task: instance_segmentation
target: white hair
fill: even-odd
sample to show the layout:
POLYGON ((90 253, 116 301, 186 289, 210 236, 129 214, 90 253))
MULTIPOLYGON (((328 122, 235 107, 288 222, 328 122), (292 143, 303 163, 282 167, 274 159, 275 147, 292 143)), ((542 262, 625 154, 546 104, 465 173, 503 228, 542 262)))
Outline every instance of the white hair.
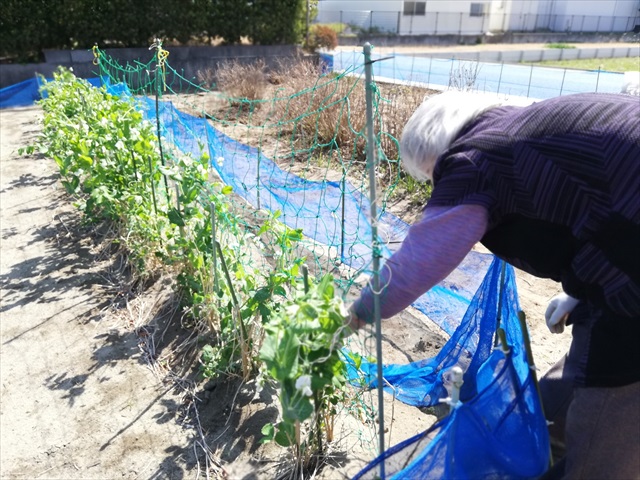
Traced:
POLYGON ((405 171, 418 181, 427 181, 433 179, 433 173, 437 160, 450 146, 464 127, 481 114, 492 108, 504 105, 507 101, 498 97, 468 92, 456 91, 449 91, 428 97, 416 110, 405 125, 400 143, 401 164, 405 171))

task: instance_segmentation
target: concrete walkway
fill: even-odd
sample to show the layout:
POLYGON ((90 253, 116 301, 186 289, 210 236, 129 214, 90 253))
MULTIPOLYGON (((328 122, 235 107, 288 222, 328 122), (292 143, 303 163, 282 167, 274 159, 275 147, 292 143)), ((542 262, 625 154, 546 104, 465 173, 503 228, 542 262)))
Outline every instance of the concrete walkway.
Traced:
MULTIPOLYGON (((640 63, 640 42, 624 43, 612 42, 608 43, 571 43, 576 48, 549 48, 546 43, 511 44, 491 44, 442 46, 426 45, 374 46, 374 51, 379 54, 398 54, 430 57, 489 62, 505 62, 509 63, 530 62, 549 60, 632 57, 638 57, 640 63)), ((344 46, 336 49, 340 51, 348 51, 361 50, 362 47, 344 46)))

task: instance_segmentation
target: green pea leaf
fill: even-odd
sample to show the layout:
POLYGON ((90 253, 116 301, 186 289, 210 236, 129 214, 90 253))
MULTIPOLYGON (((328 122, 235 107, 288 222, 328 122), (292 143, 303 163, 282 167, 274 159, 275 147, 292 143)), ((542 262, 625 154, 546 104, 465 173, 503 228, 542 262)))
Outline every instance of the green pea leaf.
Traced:
POLYGON ((174 208, 173 208, 169 210, 168 214, 168 218, 171 224, 172 224, 179 226, 185 226, 185 223, 182 217, 182 216, 178 210, 174 208))

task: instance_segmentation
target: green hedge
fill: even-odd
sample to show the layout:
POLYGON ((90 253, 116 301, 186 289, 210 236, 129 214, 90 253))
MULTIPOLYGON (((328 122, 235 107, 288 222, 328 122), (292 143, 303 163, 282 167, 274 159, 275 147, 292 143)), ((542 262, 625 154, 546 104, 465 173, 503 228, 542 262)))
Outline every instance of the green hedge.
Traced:
MULTIPOLYGON (((36 61, 42 58, 42 50, 47 49, 88 49, 95 45, 105 48, 112 47, 148 47, 155 37, 166 41, 189 42, 205 42, 215 38, 222 38, 226 44, 238 43, 244 36, 255 44, 294 44, 302 41, 305 33, 307 0, 139 0, 135 2, 122 0, 105 1, 83 0, 4 0, 1 7, 0 24, 0 56, 16 61, 36 61)), ((312 14, 316 11, 317 0, 311 0, 312 14)))

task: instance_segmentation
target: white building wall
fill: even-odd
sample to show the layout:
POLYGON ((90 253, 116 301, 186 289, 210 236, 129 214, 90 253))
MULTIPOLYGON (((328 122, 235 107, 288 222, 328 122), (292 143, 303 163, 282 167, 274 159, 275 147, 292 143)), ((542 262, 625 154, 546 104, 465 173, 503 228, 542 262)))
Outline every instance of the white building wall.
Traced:
POLYGON ((481 34, 489 28, 488 15, 490 0, 477 0, 473 1, 463 0, 428 0, 426 4, 426 12, 424 16, 418 15, 402 15, 400 23, 400 34, 464 34, 468 35, 481 34), (471 4, 484 4, 485 16, 471 16, 471 4))
POLYGON ((322 23, 342 23, 355 26, 365 30, 375 28, 385 32, 397 33, 399 18, 403 8, 403 1, 399 0, 349 0, 345 1, 327 0, 320 0, 318 4, 318 15, 315 22, 322 23))
POLYGON ((593 32, 622 32, 632 30, 639 13, 640 1, 636 0, 602 0, 598 1, 580 0, 539 0, 551 3, 554 18, 551 23, 550 28, 554 31, 593 32))
POLYGON ((638 21, 640 0, 425 0, 425 15, 403 15, 404 0, 319 0, 317 22, 324 23, 340 22, 354 25, 365 30, 371 29, 407 35, 432 34, 460 34, 473 35, 488 32, 549 30, 553 31, 616 32, 630 31, 638 21), (470 14, 472 4, 484 4, 484 16, 474 16, 470 14))

